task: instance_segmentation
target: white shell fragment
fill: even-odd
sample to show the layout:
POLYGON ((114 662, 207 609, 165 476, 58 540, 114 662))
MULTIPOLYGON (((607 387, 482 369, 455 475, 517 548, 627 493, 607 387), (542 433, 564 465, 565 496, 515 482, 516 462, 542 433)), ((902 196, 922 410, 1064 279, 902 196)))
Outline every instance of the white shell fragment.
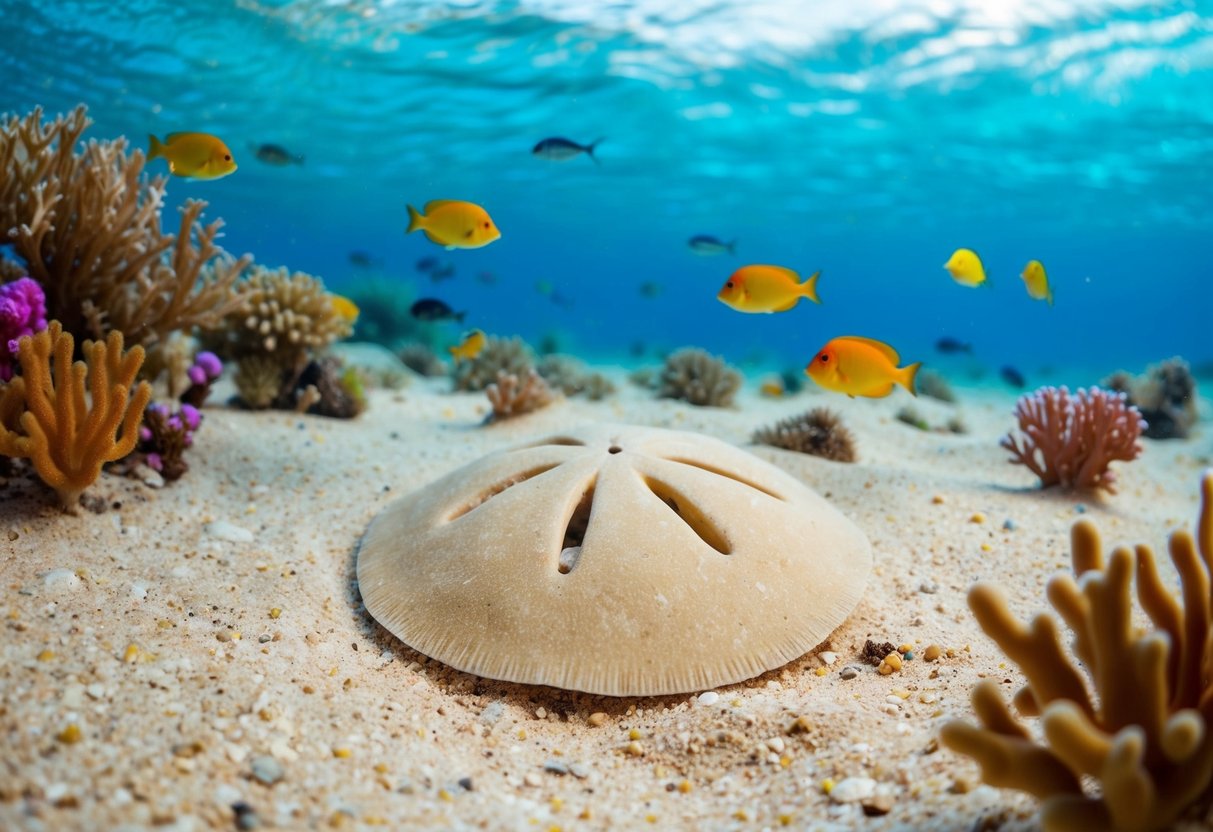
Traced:
POLYGON ((842 622, 860 599, 872 561, 867 537, 820 496, 781 470, 725 442, 695 434, 651 428, 595 425, 486 456, 391 504, 371 524, 358 551, 357 574, 366 609, 386 628, 416 650, 466 672, 492 678, 618 696, 657 695, 701 691, 744 680, 781 665, 814 648, 842 622))

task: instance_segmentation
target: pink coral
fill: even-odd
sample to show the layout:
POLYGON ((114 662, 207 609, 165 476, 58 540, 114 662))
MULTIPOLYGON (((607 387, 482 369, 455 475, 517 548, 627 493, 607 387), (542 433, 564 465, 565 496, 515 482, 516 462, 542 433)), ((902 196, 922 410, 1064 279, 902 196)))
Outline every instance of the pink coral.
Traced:
POLYGON ((33 334, 47 328, 45 295, 40 285, 30 277, 23 277, 15 281, 0 286, 0 382, 12 379, 19 338, 33 334))
POLYGON ((1025 465, 1040 478, 1042 487, 1057 485, 1103 489, 1114 494, 1114 472, 1109 470, 1109 464, 1114 460, 1131 461, 1141 453, 1140 437, 1147 424, 1139 411, 1128 404, 1124 394, 1093 387, 1072 394, 1064 387, 1044 387, 1019 398, 1015 411, 1022 435, 1008 434, 999 443, 1011 453, 1010 463, 1025 465))

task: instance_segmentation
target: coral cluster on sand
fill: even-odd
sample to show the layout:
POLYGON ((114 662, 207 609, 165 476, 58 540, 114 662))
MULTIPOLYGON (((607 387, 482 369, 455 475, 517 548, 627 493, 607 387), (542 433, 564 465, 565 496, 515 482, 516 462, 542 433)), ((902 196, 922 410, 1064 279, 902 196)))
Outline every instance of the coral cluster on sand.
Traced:
POLYGON ((522 377, 509 373, 499 372, 496 381, 484 389, 492 408, 488 421, 493 422, 530 412, 551 404, 555 400, 556 395, 546 381, 533 367, 522 377))
POLYGON ((424 377, 440 377, 447 374, 447 366, 429 346, 420 342, 413 342, 403 345, 399 350, 398 355, 401 361, 405 366, 424 377))
POLYGON ((1112 461, 1132 461, 1141 453, 1139 438, 1147 425, 1138 410, 1128 404, 1124 394, 1093 387, 1079 390, 1074 394, 1064 387, 1043 387, 1018 399, 1015 412, 1021 434, 1008 433, 999 443, 1011 453, 1010 461, 1027 467, 1040 478, 1042 487, 1057 485, 1104 490, 1114 493, 1114 473, 1109 467, 1112 461))
POLYGON ((831 409, 818 407, 799 415, 780 420, 773 425, 757 430, 752 437, 753 442, 816 456, 839 462, 854 462, 857 458, 853 433, 842 424, 840 417, 831 409))
POLYGON ((86 342, 83 347, 84 361, 71 362, 75 346, 72 335, 64 331, 57 321, 52 321, 46 330, 21 338, 17 352, 22 374, 0 387, 0 455, 29 459, 40 478, 55 489, 65 509, 74 510, 82 491, 98 479, 103 464, 123 458, 135 448, 139 425, 152 393, 148 382, 134 382, 145 355, 140 345, 124 351, 122 332, 112 332, 105 341, 86 342))
POLYGON ((0 243, 10 243, 27 273, 41 285, 46 295, 47 317, 59 320, 67 332, 100 339, 113 329, 122 332, 127 343, 153 346, 173 332, 210 327, 243 302, 234 285, 250 258, 230 259, 214 242, 222 222, 199 223, 205 203, 191 200, 184 205, 175 235, 161 229, 161 210, 165 199, 166 177, 144 177, 144 155, 138 150, 128 152, 126 140, 89 141, 76 151, 89 122, 84 106, 44 124, 40 108, 24 118, 13 116, 0 125, 0 243))
POLYGON ((1213 664, 1213 475, 1210 471, 1201 482, 1202 503, 1195 537, 1184 530, 1171 534, 1168 550, 1181 582, 1178 598, 1159 575, 1155 553, 1147 546, 1117 547, 1105 562, 1097 529, 1088 520, 1075 524, 1072 534, 1073 577, 1059 575, 1049 583, 1047 597, 1073 633, 1073 660, 1061 644, 1055 619, 1043 613, 1027 625, 1013 617, 1000 593, 987 583, 970 590, 969 603, 983 629, 1022 671, 1028 683, 1012 699, 1020 715, 1040 717, 1043 743, 1011 712, 992 679, 978 683, 971 695, 980 726, 958 721, 945 725, 941 739, 950 748, 976 759, 988 784, 1027 791, 1041 800, 1042 827, 1048 832, 1077 832, 1096 829, 1141 832, 1165 829, 1208 791, 1213 779, 1213 687, 1208 671, 1213 664), (1142 632, 1136 628, 1131 589, 1135 579, 1138 599, 1154 628, 1142 632))
POLYGON ((731 405, 742 382, 742 374, 720 359, 698 348, 683 348, 667 357, 659 378, 658 395, 663 398, 680 399, 697 406, 727 407, 731 405))
POLYGON ((475 358, 461 361, 452 370, 453 387, 456 391, 479 392, 497 381, 499 373, 521 377, 526 376, 534 366, 534 352, 520 337, 505 338, 489 335, 481 352, 475 358))
POLYGON ((1178 356, 1149 367, 1144 375, 1135 377, 1126 372, 1118 372, 1105 381, 1103 385, 1126 395, 1128 403, 1138 408, 1147 423, 1144 436, 1155 439, 1186 438, 1198 419, 1196 381, 1187 362, 1178 356))
POLYGON ((558 354, 547 354, 540 359, 536 367, 539 374, 552 386, 567 396, 583 395, 593 401, 599 401, 614 392, 614 384, 603 374, 589 370, 582 362, 570 356, 558 354))
POLYGON ((22 336, 31 335, 47 327, 45 296, 39 284, 28 277, 22 277, 0 286, 0 382, 8 381, 13 375, 19 340, 22 336))

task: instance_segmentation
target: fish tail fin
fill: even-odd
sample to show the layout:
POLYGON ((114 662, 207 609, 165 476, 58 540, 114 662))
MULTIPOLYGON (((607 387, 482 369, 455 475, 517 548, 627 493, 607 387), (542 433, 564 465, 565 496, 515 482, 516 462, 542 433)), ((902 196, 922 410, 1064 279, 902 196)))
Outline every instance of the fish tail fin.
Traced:
POLYGON ((915 386, 915 381, 917 374, 921 368, 923 362, 916 362, 899 370, 899 374, 897 382, 907 389, 912 395, 917 396, 917 392, 915 386))
POLYGON ((605 140, 605 137, 600 137, 586 146, 586 154, 597 164, 601 164, 595 153, 596 147, 605 140))
POLYGON ((155 135, 149 133, 149 149, 147 157, 149 161, 156 158, 164 156, 165 147, 155 135))
POLYGON ((738 241, 735 239, 728 243, 726 247, 730 255, 736 255, 736 246, 738 241))
MULTIPOLYGON (((801 294, 815 303, 820 304, 821 302, 817 293, 816 286, 821 273, 819 269, 803 282, 799 285, 801 294)), ((732 245, 730 245, 730 252, 732 249, 732 245)))
POLYGON ((408 234, 423 228, 424 215, 417 211, 411 204, 407 206, 409 222, 405 233, 408 234))

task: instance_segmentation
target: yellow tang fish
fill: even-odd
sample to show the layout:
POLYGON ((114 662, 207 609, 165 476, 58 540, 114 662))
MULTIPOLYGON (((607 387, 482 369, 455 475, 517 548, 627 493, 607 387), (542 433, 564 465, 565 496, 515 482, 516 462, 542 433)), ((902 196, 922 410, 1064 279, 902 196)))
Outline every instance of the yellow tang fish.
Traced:
POLYGON ((802 283, 795 271, 784 267, 769 265, 747 265, 735 271, 718 293, 717 298, 731 308, 748 313, 768 313, 785 311, 793 308, 803 296, 816 303, 821 304, 816 292, 816 284, 821 271, 816 272, 802 283))
POLYGON ((475 329, 465 334, 460 344, 448 348, 455 361, 475 359, 485 347, 487 340, 485 333, 479 329, 475 329))
POLYGON ((987 277, 981 261, 978 255, 970 249, 960 248, 954 252, 944 266, 956 282, 962 285, 973 287, 987 285, 987 277))
POLYGON ((360 312, 359 308, 353 301, 346 297, 334 294, 330 294, 331 301, 334 312, 343 319, 351 323, 357 320, 360 312))
POLYGON ((824 388, 849 395, 879 398, 890 394, 895 384, 899 384, 915 395, 914 381, 922 362, 898 368, 899 356, 893 348, 881 341, 855 336, 843 336, 830 340, 817 354, 805 370, 806 374, 824 388))
POLYGON ((213 135, 197 132, 170 133, 162 143, 155 135, 149 135, 149 145, 148 160, 164 158, 168 161, 170 173, 177 176, 203 180, 216 179, 232 174, 238 168, 230 150, 223 141, 213 135))
POLYGON ((765 396, 773 398, 778 398, 783 396, 786 391, 782 381, 778 380, 769 380, 762 383, 760 387, 760 392, 765 396))
POLYGON ((1026 287, 1028 295, 1033 299, 1046 300, 1049 305, 1053 306, 1053 291, 1043 264, 1038 260, 1031 260, 1025 267, 1021 275, 1026 287))
POLYGON ((472 203, 456 200, 432 200, 425 205, 424 214, 417 211, 412 205, 408 206, 409 223, 406 233, 422 230, 428 239, 449 249, 474 249, 483 247, 500 238, 500 232, 484 208, 472 203))

